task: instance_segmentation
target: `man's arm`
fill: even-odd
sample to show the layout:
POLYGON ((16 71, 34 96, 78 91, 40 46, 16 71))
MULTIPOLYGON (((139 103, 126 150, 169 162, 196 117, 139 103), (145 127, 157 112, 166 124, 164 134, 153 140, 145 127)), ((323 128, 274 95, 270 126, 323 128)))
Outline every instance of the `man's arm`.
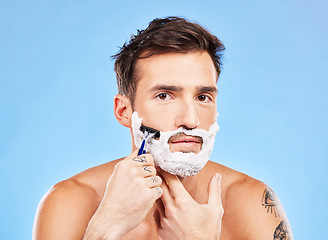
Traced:
POLYGON ((96 210, 95 206, 97 206, 96 202, 96 193, 89 187, 73 180, 67 180, 57 184, 48 191, 39 204, 35 219, 33 233, 33 239, 37 240, 48 239, 46 240, 64 239, 82 239, 86 228, 90 219, 96 210))
POLYGON ((291 229, 287 217, 277 196, 268 186, 261 182, 253 179, 237 184, 230 189, 230 194, 229 199, 233 199, 232 203, 235 207, 232 214, 240 216, 235 218, 239 230, 236 234, 241 237, 251 240, 270 240, 274 239, 285 240, 292 240, 293 238, 291 229))
POLYGON ((161 182, 161 178, 157 176, 152 157, 148 154, 137 156, 137 150, 133 154, 116 164, 113 172, 108 180, 105 192, 102 199, 90 188, 86 186, 70 180, 60 184, 51 190, 41 202, 37 212, 34 228, 33 239, 38 240, 50 240, 54 239, 69 240, 79 240, 83 239, 87 240, 100 239, 106 240, 119 239, 142 222, 155 202, 162 195, 161 182))
POLYGON ((281 240, 281 239, 292 240, 293 238, 290 225, 288 221, 287 217, 279 200, 275 193, 268 187, 267 186, 263 192, 262 199, 262 207, 266 210, 266 214, 271 214, 271 218, 278 218, 280 220, 278 227, 277 224, 273 224, 274 227, 276 227, 274 232, 273 237, 274 240, 278 239, 281 240))

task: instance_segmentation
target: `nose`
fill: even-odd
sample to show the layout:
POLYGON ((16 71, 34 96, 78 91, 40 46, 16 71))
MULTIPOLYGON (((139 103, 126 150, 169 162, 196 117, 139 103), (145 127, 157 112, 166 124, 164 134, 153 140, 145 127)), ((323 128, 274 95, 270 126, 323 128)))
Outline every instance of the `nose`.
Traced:
POLYGON ((181 104, 179 111, 176 121, 177 128, 182 127, 186 129, 189 130, 196 128, 199 124, 199 121, 194 104, 185 102, 186 103, 181 104))

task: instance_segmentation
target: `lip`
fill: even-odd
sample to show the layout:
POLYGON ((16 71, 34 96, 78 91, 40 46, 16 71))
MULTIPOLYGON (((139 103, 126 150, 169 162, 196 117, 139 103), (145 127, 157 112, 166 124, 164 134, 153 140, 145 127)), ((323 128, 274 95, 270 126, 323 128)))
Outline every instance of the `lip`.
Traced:
POLYGON ((202 143, 193 141, 185 142, 186 141, 180 142, 174 142, 170 143, 170 150, 173 152, 178 152, 176 151, 183 152, 192 152, 197 153, 199 150, 201 146, 201 144, 202 143))
POLYGON ((202 144, 202 138, 194 136, 184 135, 186 134, 181 134, 178 136, 173 136, 172 139, 169 139, 168 143, 173 144, 202 144))
POLYGON ((194 137, 181 137, 175 140, 169 142, 171 143, 174 144, 188 143, 191 144, 193 143, 198 144, 202 143, 199 141, 200 140, 194 137))
POLYGON ((178 133, 180 134, 174 135, 169 139, 168 143, 170 147, 171 152, 184 152, 186 153, 191 152, 198 153, 200 150, 203 142, 202 138, 197 136, 193 136, 187 135, 183 133, 178 133))

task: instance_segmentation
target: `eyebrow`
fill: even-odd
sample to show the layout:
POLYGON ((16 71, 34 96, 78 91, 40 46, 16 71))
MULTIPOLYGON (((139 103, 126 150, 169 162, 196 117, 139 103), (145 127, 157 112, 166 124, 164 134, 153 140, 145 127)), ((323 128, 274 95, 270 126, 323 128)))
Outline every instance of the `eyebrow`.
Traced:
MULTIPOLYGON (((157 84, 148 90, 149 92, 156 91, 164 90, 165 91, 180 92, 184 89, 183 88, 179 86, 171 85, 157 84)), ((208 92, 217 93, 218 91, 217 87, 215 86, 198 86, 197 88, 197 92, 208 92)))
POLYGON ((180 92, 184 89, 183 88, 178 86, 172 85, 166 85, 158 84, 154 86, 150 89, 147 91, 155 91, 162 90, 169 91, 180 92))
POLYGON ((197 86, 197 91, 200 92, 207 92, 218 93, 218 90, 216 86, 199 86, 198 88, 197 86))

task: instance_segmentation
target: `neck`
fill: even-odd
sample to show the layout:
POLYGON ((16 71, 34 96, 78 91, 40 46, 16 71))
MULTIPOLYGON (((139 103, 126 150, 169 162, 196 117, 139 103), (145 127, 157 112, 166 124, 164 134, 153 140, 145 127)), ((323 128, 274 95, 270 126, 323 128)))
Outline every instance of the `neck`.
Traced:
POLYGON ((179 177, 180 180, 183 185, 190 195, 195 199, 196 195, 197 197, 198 190, 197 177, 197 173, 196 175, 185 177, 179 177))

